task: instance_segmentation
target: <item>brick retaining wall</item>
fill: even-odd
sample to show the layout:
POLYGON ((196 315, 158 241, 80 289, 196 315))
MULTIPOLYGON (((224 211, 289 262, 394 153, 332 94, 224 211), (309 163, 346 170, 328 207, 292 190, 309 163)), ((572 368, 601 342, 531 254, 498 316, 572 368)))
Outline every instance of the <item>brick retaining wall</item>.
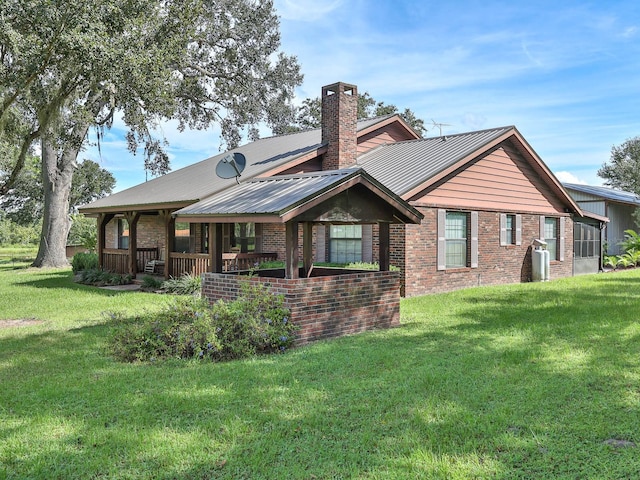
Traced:
POLYGON ((237 297, 241 288, 241 281, 261 282, 269 285, 273 293, 284 295, 285 306, 291 310, 291 321, 300 327, 296 340, 296 345, 300 345, 316 340, 357 333, 373 329, 387 328, 399 325, 400 305, 400 276, 398 272, 359 272, 340 275, 294 279, 250 277, 211 273, 203 274, 202 287, 203 296, 212 302, 219 299, 231 300, 237 297))

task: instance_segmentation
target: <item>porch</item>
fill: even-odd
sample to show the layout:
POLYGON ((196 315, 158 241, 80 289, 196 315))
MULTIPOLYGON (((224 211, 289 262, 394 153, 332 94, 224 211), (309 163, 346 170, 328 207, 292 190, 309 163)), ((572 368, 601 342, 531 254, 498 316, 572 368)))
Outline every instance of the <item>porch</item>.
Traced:
MULTIPOLYGON (((201 253, 189 253, 169 252, 169 261, 161 260, 160 249, 156 248, 136 248, 136 272, 146 272, 146 266, 153 261, 153 272, 147 272, 166 276, 180 276, 186 274, 198 276, 211 270, 210 255, 201 253)), ((222 253, 222 272, 229 272, 245 271, 255 269, 262 263, 277 260, 277 253, 222 253)), ((130 250, 106 248, 102 250, 101 264, 105 270, 123 274, 130 273, 130 250)))

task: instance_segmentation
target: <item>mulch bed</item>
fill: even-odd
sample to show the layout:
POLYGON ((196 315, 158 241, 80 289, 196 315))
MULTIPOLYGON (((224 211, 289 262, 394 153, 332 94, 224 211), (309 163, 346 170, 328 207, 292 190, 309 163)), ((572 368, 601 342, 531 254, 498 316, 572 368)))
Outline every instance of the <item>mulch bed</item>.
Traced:
POLYGON ((22 327, 26 326, 37 325, 42 323, 44 321, 31 318, 26 318, 23 319, 0 320, 0 328, 22 327))

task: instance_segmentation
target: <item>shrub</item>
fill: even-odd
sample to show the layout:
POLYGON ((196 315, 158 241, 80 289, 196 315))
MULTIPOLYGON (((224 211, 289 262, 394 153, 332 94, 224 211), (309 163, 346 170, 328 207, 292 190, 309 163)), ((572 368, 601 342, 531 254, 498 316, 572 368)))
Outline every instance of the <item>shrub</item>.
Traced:
POLYGON ((260 283, 258 286, 246 286, 237 300, 229 302, 219 301, 211 306, 203 299, 191 297, 180 298, 159 313, 140 317, 131 322, 119 321, 112 333, 110 344, 115 357, 124 361, 151 361, 169 358, 223 360, 228 360, 262 354, 284 351, 293 344, 296 328, 289 320, 289 312, 283 305, 283 298, 272 293, 260 283))
POLYGON ((285 263, 284 261, 276 260, 272 260, 270 261, 266 261, 259 264, 258 269, 280 269, 285 267, 285 263))
POLYGON ((114 356, 122 361, 151 361, 172 358, 205 358, 216 359, 216 354, 220 349, 220 345, 215 333, 215 327, 211 321, 211 310, 204 300, 192 298, 178 299, 158 314, 135 319, 133 323, 127 323, 118 318, 118 324, 113 331, 110 342, 114 356))
POLYGON ((97 286, 110 286, 128 284, 132 282, 132 277, 129 275, 122 275, 109 272, 95 268, 81 271, 80 283, 97 286))
POLYGON ((189 274, 185 274, 178 278, 171 278, 162 283, 162 289, 168 293, 180 295, 199 295, 201 288, 201 277, 189 274))
POLYGON ((620 244, 626 253, 633 250, 640 251, 640 235, 633 230, 629 229, 624 231, 625 235, 625 239, 620 244))
POLYGON ((605 267, 609 267, 615 270, 618 264, 618 257, 614 255, 604 255, 603 259, 603 263, 605 267))
POLYGON ((76 273, 86 270, 92 270, 98 269, 99 265, 98 259, 98 255, 95 253, 89 253, 79 252, 74 255, 71 263, 73 272, 76 273))
POLYGON ((265 284, 248 281, 242 284, 240 296, 235 300, 224 305, 219 302, 215 305, 222 310, 214 313, 214 319, 219 329, 218 334, 222 344, 221 356, 224 360, 258 354, 280 351, 284 351, 293 344, 296 328, 289 320, 290 311, 284 306, 284 299, 282 295, 274 295, 265 284))
POLYGON ((155 291, 161 289, 164 282, 150 275, 145 275, 142 279, 141 285, 141 289, 147 291, 155 291))

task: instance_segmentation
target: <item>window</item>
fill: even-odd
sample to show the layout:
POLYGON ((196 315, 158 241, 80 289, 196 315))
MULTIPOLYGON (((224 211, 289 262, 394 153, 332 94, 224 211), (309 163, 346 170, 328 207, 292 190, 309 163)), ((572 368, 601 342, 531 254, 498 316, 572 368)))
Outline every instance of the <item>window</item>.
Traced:
POLYGON ((437 269, 442 270, 467 267, 478 268, 478 212, 471 212, 447 211, 439 208, 437 215, 437 234, 438 238, 437 245, 437 269))
POLYGON ((200 251, 203 253, 209 253, 209 224, 205 223, 202 223, 200 227, 201 228, 200 247, 200 251))
POLYGON ((118 249, 129 249, 129 226, 127 220, 122 218, 118 220, 118 249))
POLYGON ((540 238, 544 240, 547 244, 547 249, 550 253, 550 259, 553 261, 564 261, 565 241, 565 223, 566 217, 550 217, 540 216, 540 238))
POLYGON ((521 245, 522 229, 522 224, 521 215, 511 214, 500 214, 500 246, 515 245, 521 245))
POLYGON ((515 244, 515 224, 514 226, 515 220, 515 216, 513 215, 507 215, 506 218, 506 239, 508 244, 515 244))
POLYGON ((256 252, 256 231, 254 223, 235 223, 232 239, 232 247, 239 250, 242 253, 256 252))
POLYGON ((446 268, 467 267, 467 214, 459 212, 447 212, 446 216, 445 235, 445 264, 446 268))
POLYGON ((362 225, 331 225, 330 230, 329 261, 333 263, 345 263, 358 262, 362 261, 362 225))
POLYGON ((544 229, 544 240, 547 244, 547 249, 550 253, 550 258, 553 260, 557 260, 557 218, 545 218, 544 229))
POLYGON ((574 225, 574 254, 576 257, 587 258, 592 258, 599 257, 601 252, 600 230, 597 226, 576 222, 574 225))
POLYGON ((186 222, 176 222, 175 225, 174 252, 193 253, 195 245, 195 224, 191 224, 186 222))

